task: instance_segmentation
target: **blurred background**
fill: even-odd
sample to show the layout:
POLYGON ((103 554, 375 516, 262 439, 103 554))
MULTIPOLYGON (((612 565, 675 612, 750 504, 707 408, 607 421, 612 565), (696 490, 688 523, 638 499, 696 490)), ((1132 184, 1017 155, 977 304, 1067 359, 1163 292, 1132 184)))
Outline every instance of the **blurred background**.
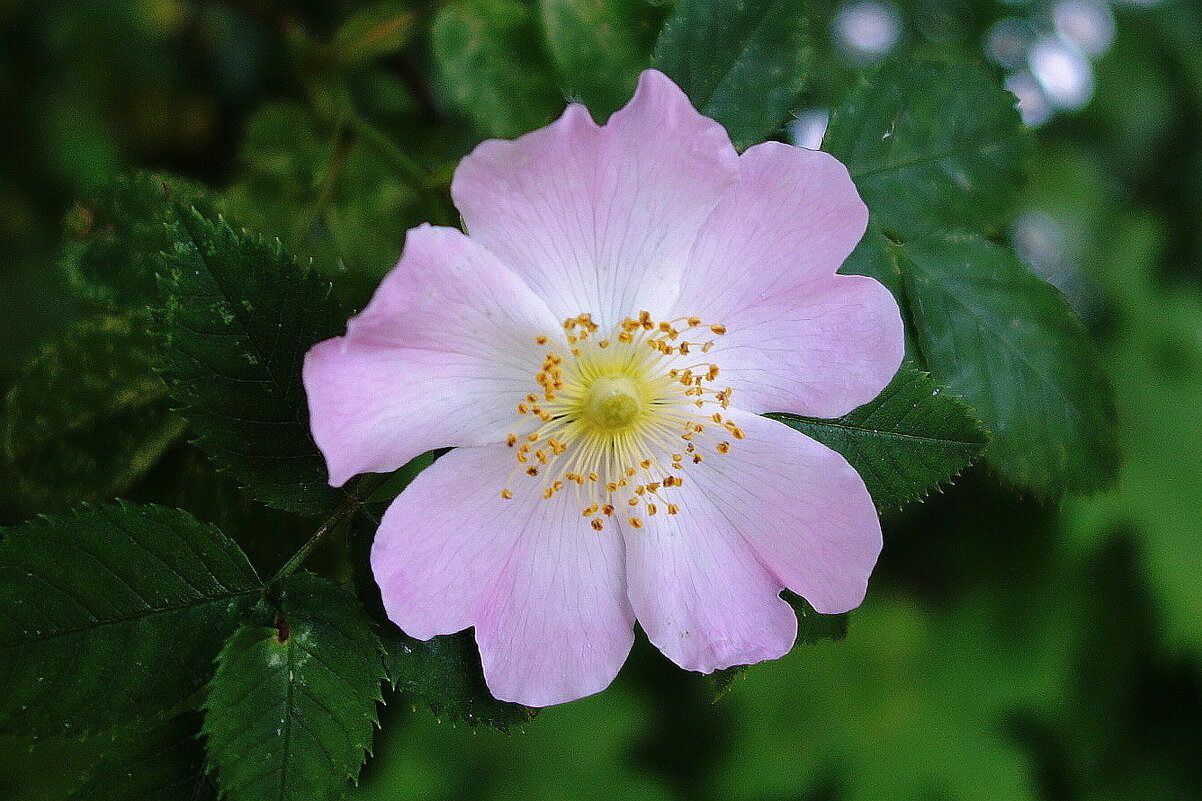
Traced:
MULTIPOLYGON (((1118 486, 1096 497, 1045 505, 1009 490, 982 469, 970 469, 942 493, 888 517, 883 559, 846 641, 799 648, 784 660, 754 667, 715 703, 707 679, 679 671, 643 642, 609 691, 545 712, 511 736, 442 723, 394 695, 360 786, 347 797, 363 799, 947 799, 1202 799, 1202 4, 1180 0, 853 1, 812 5, 815 73, 787 134, 799 145, 819 145, 829 109, 865 67, 892 54, 956 52, 991 62, 1016 98, 1036 143, 1023 200, 1006 236, 1031 266, 1061 288, 1095 335, 1112 376, 1119 410, 1123 460, 1118 486)), ((96 223, 80 200, 133 167, 174 173, 220 192, 220 204, 243 225, 280 239, 329 275, 354 307, 396 260, 405 228, 449 211, 444 195, 454 163, 484 135, 449 96, 431 59, 429 26, 440 3, 292 0, 0 0, 0 393, 45 341, 90 310, 69 288, 71 243, 96 223), (351 122, 331 110, 346 93, 359 113, 351 122)), ((0 799, 61 799, 103 741, 80 744, 0 742, 0 799)), ((629 0, 633 46, 651 47, 666 4, 629 0)), ((514 64, 553 74, 532 1, 528 37, 514 64)), ((37 510, 9 477, 0 475, 0 523, 16 522, 37 510)))

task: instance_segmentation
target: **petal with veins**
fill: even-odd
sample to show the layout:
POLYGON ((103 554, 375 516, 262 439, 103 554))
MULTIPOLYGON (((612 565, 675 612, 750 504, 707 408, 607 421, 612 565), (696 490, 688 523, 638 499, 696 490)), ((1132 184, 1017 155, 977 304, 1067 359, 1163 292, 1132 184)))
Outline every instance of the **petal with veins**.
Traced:
POLYGON ((518 489, 510 501, 499 496, 513 467, 512 451, 503 447, 458 448, 420 474, 384 515, 372 552, 372 567, 390 618, 411 636, 424 639, 474 626, 489 689, 496 697, 536 707, 559 703, 601 691, 611 682, 633 643, 633 616, 624 594, 622 543, 615 527, 595 532, 564 494, 545 500, 532 484, 514 484, 518 489))
POLYGON ((692 250, 674 315, 695 314, 725 325, 729 334, 717 343, 712 354, 733 386, 739 407, 755 412, 784 411, 821 417, 837 417, 874 398, 894 375, 903 358, 902 325, 897 303, 885 288, 873 279, 835 274, 864 233, 869 215, 844 166, 828 154, 769 142, 749 148, 740 158, 741 179, 726 192, 703 225, 692 250))
POLYGON ((303 373, 314 438, 326 459, 332 485, 339 486, 356 473, 392 471, 430 448, 502 442, 513 420, 515 406, 527 395, 542 355, 535 343, 536 336, 561 330, 544 303, 487 251, 456 230, 425 226, 410 231, 400 263, 385 279, 364 311, 349 322, 347 336, 321 342, 306 354, 303 373))
POLYGON ((693 109, 684 93, 661 73, 644 71, 632 102, 614 114, 605 126, 596 126, 583 106, 572 104, 554 124, 511 141, 487 140, 461 161, 454 177, 452 194, 472 238, 489 247, 543 296, 551 307, 568 316, 588 311, 603 329, 609 329, 624 316, 644 309, 656 314, 666 311, 675 293, 690 248, 705 217, 738 173, 738 156, 721 126, 693 109))

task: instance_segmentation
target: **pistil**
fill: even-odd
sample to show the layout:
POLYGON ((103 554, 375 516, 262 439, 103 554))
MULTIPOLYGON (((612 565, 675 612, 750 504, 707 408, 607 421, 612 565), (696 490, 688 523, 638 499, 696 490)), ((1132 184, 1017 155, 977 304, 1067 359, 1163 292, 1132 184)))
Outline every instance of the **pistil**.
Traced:
MULTIPOLYGON (((536 344, 550 347, 534 380, 539 387, 515 407, 520 416, 538 419, 532 430, 508 435, 507 444, 514 449, 516 464, 511 478, 521 473, 542 480, 542 497, 549 499, 570 485, 593 529, 599 530, 622 509, 627 524, 636 529, 644 527, 644 517, 679 513, 679 504, 656 499, 660 492, 683 485, 682 470, 705 459, 696 442, 711 443, 710 454, 726 454, 743 433, 719 411, 730 406, 731 388, 716 389, 719 365, 694 361, 696 353, 709 353, 715 338, 727 332, 722 324, 704 324, 697 316, 657 322, 645 310, 635 318, 625 318, 607 338, 597 338, 598 327, 587 313, 563 321, 566 352, 561 355, 547 335, 537 336, 536 344), (694 334, 703 334, 703 339, 689 339, 694 334)), ((509 487, 500 492, 505 499, 515 496, 509 487)))

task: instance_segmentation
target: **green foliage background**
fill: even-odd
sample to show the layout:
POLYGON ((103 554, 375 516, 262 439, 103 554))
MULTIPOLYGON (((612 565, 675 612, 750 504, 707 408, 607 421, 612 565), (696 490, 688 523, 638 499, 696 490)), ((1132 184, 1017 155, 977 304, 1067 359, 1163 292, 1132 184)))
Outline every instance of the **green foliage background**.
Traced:
MULTIPOLYGON (((867 600, 841 643, 823 642, 725 679, 718 702, 710 679, 682 673, 642 641, 614 686, 599 696, 542 712, 531 722, 515 710, 461 710, 415 703, 423 676, 381 666, 404 694, 388 692, 371 759, 350 799, 632 798, 663 799, 1055 799, 1202 798, 1202 209, 1202 13, 1195 3, 1168 0, 1150 8, 1118 7, 1115 46, 1097 62, 1095 100, 1037 131, 1018 205, 945 197, 947 222, 999 239, 1014 208, 1047 214, 1068 234, 1063 249, 1083 315, 1102 352, 1119 415, 1117 456, 1094 420, 1072 427, 1072 437, 1120 466, 1116 486, 1084 499, 1046 501, 1042 485, 1061 475, 1030 477, 1018 449, 995 442, 984 460, 923 504, 885 503, 886 548, 867 600), (461 723, 476 714, 506 716, 510 735, 461 723)), ((697 103, 720 119, 735 112, 755 78, 653 48, 672 4, 686 21, 697 4, 612 0, 475 0, 365 3, 306 0, 0 0, 0 396, 44 374, 49 393, 79 393, 109 415, 94 451, 54 450, 62 432, 98 426, 96 419, 20 418, 8 425, 31 436, 0 474, 0 525, 114 495, 182 507, 239 541, 257 570, 269 576, 313 530, 277 509, 304 511, 311 494, 289 495, 267 508, 251 502, 183 437, 163 380, 137 350, 151 321, 129 316, 158 291, 153 270, 121 250, 134 235, 172 245, 162 220, 136 216, 139 194, 112 180, 138 167, 184 176, 168 189, 174 199, 231 217, 283 245, 357 308, 398 255, 405 229, 424 220, 455 222, 444 194, 455 162, 483 136, 512 136, 547 122, 563 107, 563 86, 603 116, 622 104, 648 59, 705 89, 697 103), (131 357, 94 376, 93 338, 111 331, 130 342, 131 357), (140 448, 121 452, 127 429, 143 432, 140 448), (213 209, 203 186, 223 189, 213 209)), ((90 769, 79 798, 166 798, 155 772, 176 761, 195 774, 201 765, 187 716, 163 724, 167 750, 149 752, 144 742, 0 740, 0 799, 63 799, 90 769), (128 753, 127 762, 94 762, 100 752, 128 753), (144 765, 133 783, 119 765, 144 765)), ((770 111, 828 105, 849 95, 860 73, 829 44, 832 6, 811 2, 808 38, 754 96, 770 111)), ((906 29, 902 50, 934 58, 977 57, 984 32, 1013 3, 901 2, 906 29)), ((887 279, 877 257, 921 263, 911 275, 938 275, 962 244, 933 241, 902 205, 878 216, 856 270, 887 279)), ((766 22, 732 33, 749 53, 774 53, 793 34, 773 23, 792 3, 748 0, 766 22)), ((221 663, 230 672, 272 645, 272 610, 239 629, 221 663)), ((938 384, 969 392, 980 383, 938 368, 941 345, 917 339, 938 384)), ((1056 353, 1039 370, 1054 384, 1084 368, 1075 353, 1056 353)), ((303 630, 333 643, 357 623, 317 617, 303 630)), ((724 120, 743 144, 770 135, 753 115, 724 120)), ((1000 272, 1019 268, 975 235, 966 246, 1000 272)), ((907 175, 896 173, 862 188, 865 194, 905 191, 907 175)), ((944 313, 922 286, 905 289, 926 316, 944 313)), ((463 642, 451 639, 428 659, 459 665, 463 642)), ((872 111, 898 95, 886 89, 852 96, 872 111)), ((190 393, 187 365, 171 365, 165 381, 190 393)), ((318 598, 329 589, 298 575, 289 589, 318 598)), ((353 774, 359 754, 351 747, 330 770, 353 774)), ((365 697, 360 728, 345 735, 357 747, 371 721, 365 697)), ((328 574, 342 569, 329 548, 314 555, 328 574)), ((829 147, 836 153, 847 122, 835 117, 829 147)), ((1102 479, 1065 468, 1084 489, 1102 479)), ((209 732, 234 749, 240 731, 209 732)), ((661 42, 689 38, 683 22, 661 42)), ((926 378, 893 388, 903 398, 926 378)), ((876 480, 894 500, 887 470, 876 480)))

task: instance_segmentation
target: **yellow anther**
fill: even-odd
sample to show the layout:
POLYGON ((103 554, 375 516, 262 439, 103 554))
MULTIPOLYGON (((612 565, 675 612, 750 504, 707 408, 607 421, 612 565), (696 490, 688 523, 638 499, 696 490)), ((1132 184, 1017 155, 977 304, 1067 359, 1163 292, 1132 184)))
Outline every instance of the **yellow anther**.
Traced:
POLYGON ((512 433, 507 435, 506 443, 510 447, 514 447, 517 441, 517 436, 512 433))
POLYGON ((719 324, 715 324, 710 326, 710 330, 715 334, 720 335, 724 335, 727 331, 726 326, 719 324))
POLYGON ((725 454, 729 453, 730 447, 730 443, 724 441, 717 444, 716 449, 719 454, 725 454))
POLYGON ((601 518, 593 518, 591 521, 591 526, 594 530, 599 531, 603 530, 604 526, 603 522, 601 518))
POLYGON ((606 516, 612 516, 614 512, 614 507, 610 504, 604 504, 601 509, 602 513, 606 516))
POLYGON ((593 515, 597 512, 599 508, 599 504, 593 504, 588 507, 582 511, 582 516, 589 517, 593 515))
POLYGON ((513 497, 511 490, 507 489, 502 489, 500 492, 500 497, 504 499, 512 499, 513 497))
POLYGON ((648 469, 652 466, 653 462, 651 459, 645 459, 640 462, 640 467, 644 469, 648 469))
POLYGON ((669 503, 667 506, 667 510, 668 514, 676 515, 679 511, 679 507, 675 504, 669 503))
POLYGON ((654 504, 647 504, 647 512, 648 516, 654 516, 657 512, 657 506, 654 504))
POLYGON ((537 345, 546 345, 548 341, 548 337, 544 335, 538 335, 535 340, 537 345))
POLYGON ((643 525, 642 521, 637 517, 631 517, 627 520, 631 526, 636 529, 642 529, 643 525))

